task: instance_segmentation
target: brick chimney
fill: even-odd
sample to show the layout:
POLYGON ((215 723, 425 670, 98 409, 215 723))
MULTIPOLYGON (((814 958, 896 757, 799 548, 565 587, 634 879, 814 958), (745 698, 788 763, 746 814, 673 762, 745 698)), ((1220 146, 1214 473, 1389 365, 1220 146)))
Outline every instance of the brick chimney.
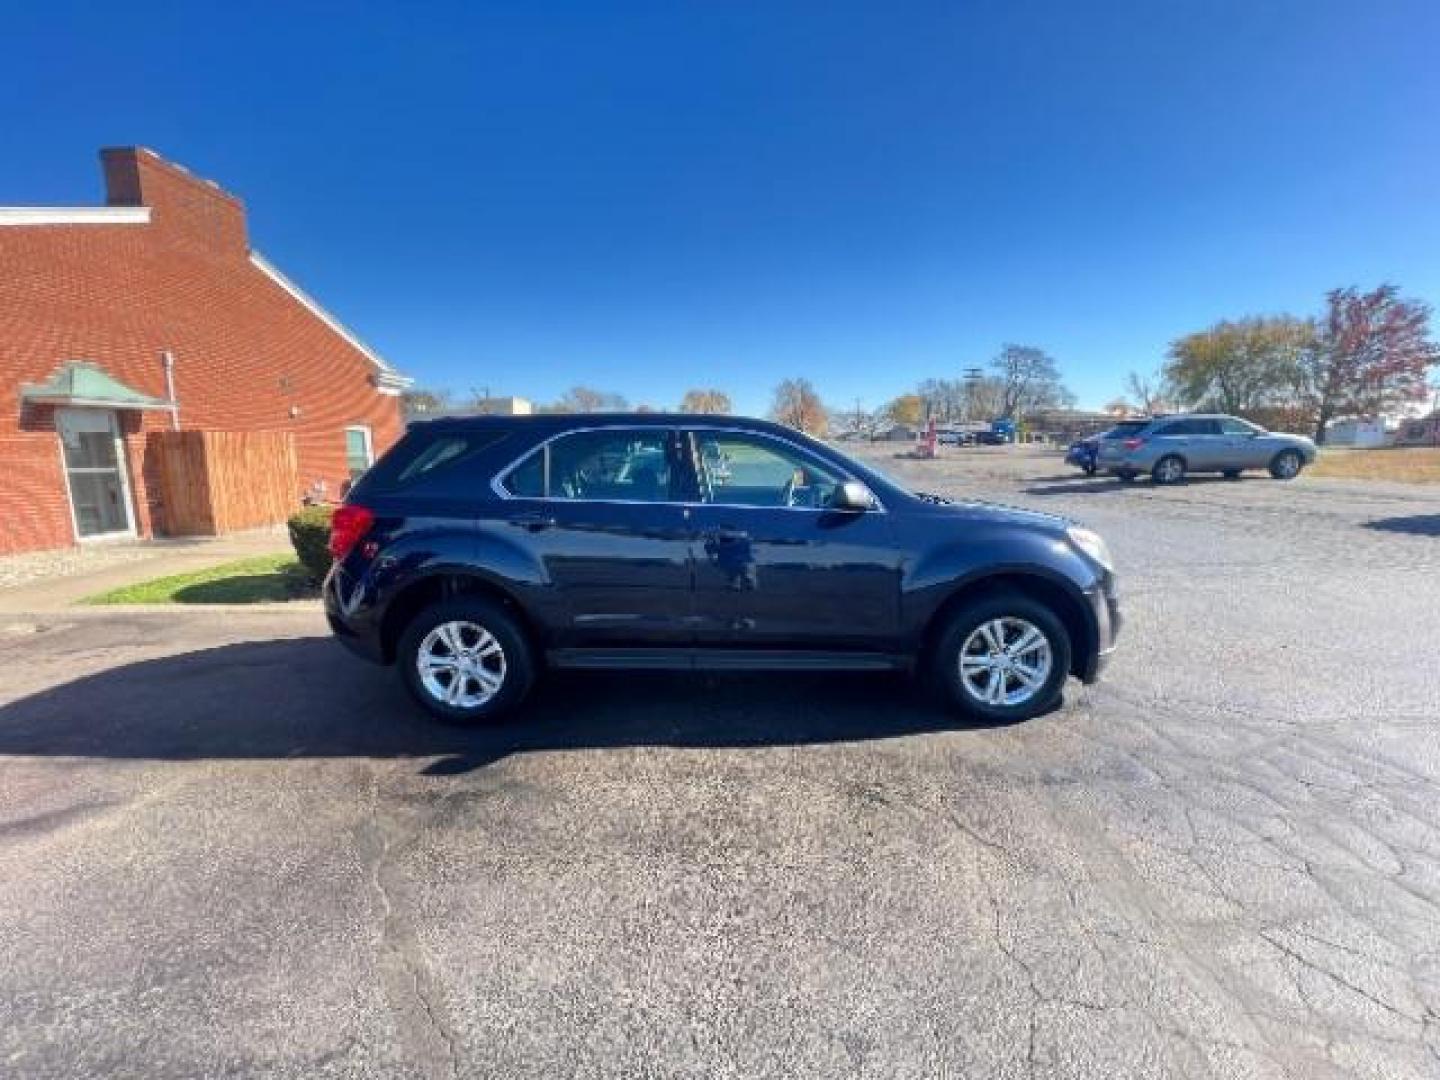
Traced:
POLYGON ((105 179, 107 204, 113 206, 146 206, 151 208, 152 226, 172 235, 175 240, 198 245, 219 254, 247 256, 249 250, 245 209, 241 201, 211 181, 203 179, 143 147, 103 148, 101 156, 105 179))

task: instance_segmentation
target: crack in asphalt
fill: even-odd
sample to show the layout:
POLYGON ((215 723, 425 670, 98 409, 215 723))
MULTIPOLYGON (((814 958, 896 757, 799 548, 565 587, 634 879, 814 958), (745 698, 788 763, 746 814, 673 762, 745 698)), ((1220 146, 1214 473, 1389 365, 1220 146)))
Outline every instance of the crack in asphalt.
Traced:
POLYGON ((433 984, 410 922, 403 916, 400 904, 392 897, 392 885, 387 879, 391 858, 397 847, 390 828, 379 817, 379 777, 371 776, 368 816, 361 822, 356 845, 380 912, 380 961, 382 985, 412 1055, 427 1077, 452 1079, 459 1076, 459 1062, 455 1036, 441 1015, 439 991, 433 984))

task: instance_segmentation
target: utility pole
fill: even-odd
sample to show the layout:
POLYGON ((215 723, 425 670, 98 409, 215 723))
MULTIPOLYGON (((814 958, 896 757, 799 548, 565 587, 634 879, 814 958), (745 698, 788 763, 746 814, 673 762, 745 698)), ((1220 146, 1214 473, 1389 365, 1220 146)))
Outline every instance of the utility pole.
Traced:
POLYGON ((974 399, 976 387, 983 377, 982 369, 976 365, 964 368, 962 375, 966 390, 964 405, 965 418, 966 422, 972 422, 974 418, 974 399))

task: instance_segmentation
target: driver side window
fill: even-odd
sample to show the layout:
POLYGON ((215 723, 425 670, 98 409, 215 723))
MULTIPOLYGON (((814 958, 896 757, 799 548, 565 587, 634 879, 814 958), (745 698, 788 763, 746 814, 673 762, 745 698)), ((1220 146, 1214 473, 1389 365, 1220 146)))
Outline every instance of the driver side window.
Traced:
POLYGON ((836 489, 844 479, 838 473, 819 465, 810 458, 781 444, 764 439, 735 433, 696 431, 694 443, 701 501, 706 503, 781 508, 785 507, 824 508, 830 505, 836 489))

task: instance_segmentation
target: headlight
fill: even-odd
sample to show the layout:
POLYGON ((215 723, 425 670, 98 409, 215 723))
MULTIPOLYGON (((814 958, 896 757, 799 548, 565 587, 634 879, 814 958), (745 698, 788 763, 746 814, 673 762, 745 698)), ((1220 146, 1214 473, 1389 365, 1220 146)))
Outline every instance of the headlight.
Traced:
POLYGON ((1107 544, 1097 533, 1082 527, 1072 526, 1066 529, 1068 538, 1075 546, 1108 571, 1114 571, 1113 560, 1107 544))

